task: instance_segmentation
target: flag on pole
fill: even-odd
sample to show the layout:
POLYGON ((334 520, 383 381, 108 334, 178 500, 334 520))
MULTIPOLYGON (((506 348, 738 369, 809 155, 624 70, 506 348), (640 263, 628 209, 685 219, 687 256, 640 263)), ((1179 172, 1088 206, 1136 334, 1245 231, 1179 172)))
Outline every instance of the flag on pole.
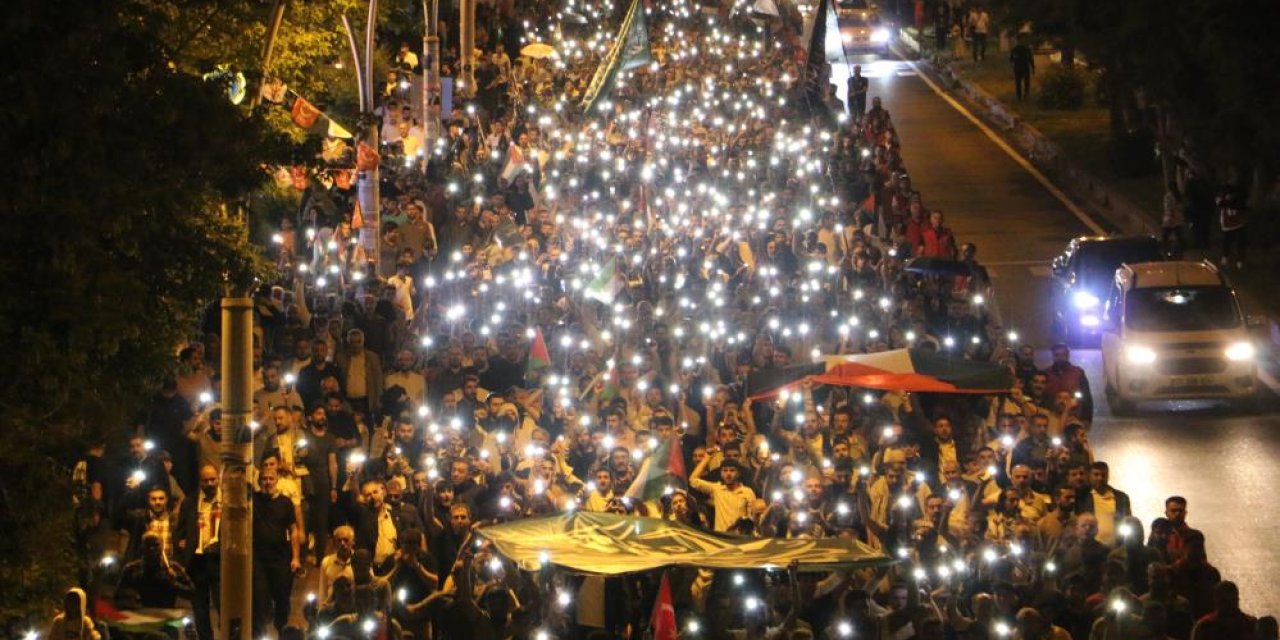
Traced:
POLYGON ((541 329, 537 328, 528 354, 526 366, 526 374, 536 371, 548 368, 551 364, 550 354, 541 329))
POLYGON ((298 96, 291 107, 291 117, 294 124, 303 129, 310 129, 316 125, 317 121, 322 115, 319 109, 314 106, 301 96, 298 96))
POLYGON ((612 46, 600 63, 584 95, 583 104, 584 113, 590 113, 599 101, 607 99, 612 90, 618 73, 652 63, 653 59, 646 22, 644 3, 639 0, 632 0, 612 46))
POLYGON ((615 256, 606 263, 601 271, 587 286, 584 294, 585 298, 596 300, 604 304, 611 304, 623 287, 621 279, 617 276, 616 265, 617 257, 615 256))
POLYGON ((671 437, 661 441, 658 445, 641 464, 635 479, 624 494, 629 498, 646 501, 657 501, 670 490, 685 488, 687 481, 683 455, 678 437, 671 437))
POLYGON ((829 67, 827 57, 827 50, 833 43, 835 47, 842 47, 838 19, 831 0, 820 0, 813 18, 813 22, 808 41, 805 81, 805 91, 810 110, 814 110, 816 105, 822 104, 824 91, 829 83, 829 67))
POLYGON ((678 632, 673 600, 669 583, 668 572, 664 571, 657 596, 651 616, 650 625, 653 640, 677 640, 678 632))
POLYGON ((362 208, 358 200, 356 200, 354 208, 351 226, 353 230, 358 230, 364 228, 364 220, 362 208))

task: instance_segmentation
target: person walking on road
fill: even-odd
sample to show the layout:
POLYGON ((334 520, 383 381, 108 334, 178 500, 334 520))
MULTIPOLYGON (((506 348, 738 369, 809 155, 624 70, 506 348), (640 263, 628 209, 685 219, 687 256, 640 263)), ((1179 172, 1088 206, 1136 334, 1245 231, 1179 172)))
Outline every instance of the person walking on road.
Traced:
POLYGON ((1220 226, 1222 231, 1222 251, 1220 262, 1223 267, 1231 266, 1233 254, 1235 269, 1243 269, 1246 257, 1247 239, 1245 232, 1247 224, 1247 212, 1243 199, 1239 194, 1237 189, 1231 188, 1218 198, 1217 202, 1220 226))
POLYGON ((1180 258, 1186 245, 1185 234, 1186 218, 1182 196, 1175 181, 1170 180, 1163 198, 1162 233, 1161 238, 1162 250, 1170 257, 1175 259, 1180 258))
POLYGON ((970 30, 972 34, 973 44, 973 58, 975 62, 980 61, 985 59, 986 46, 990 25, 990 16, 984 7, 976 7, 969 13, 970 30))
POLYGON ((1016 100, 1020 102, 1029 97, 1031 88, 1031 77, 1035 72, 1034 55, 1030 47, 1023 39, 1019 39, 1018 44, 1014 46, 1010 53, 1010 61, 1014 76, 1016 100))
POLYGON ((861 74, 861 65, 854 65, 852 74, 847 81, 847 91, 849 109, 852 115, 860 119, 866 113, 866 100, 869 87, 869 80, 861 74))

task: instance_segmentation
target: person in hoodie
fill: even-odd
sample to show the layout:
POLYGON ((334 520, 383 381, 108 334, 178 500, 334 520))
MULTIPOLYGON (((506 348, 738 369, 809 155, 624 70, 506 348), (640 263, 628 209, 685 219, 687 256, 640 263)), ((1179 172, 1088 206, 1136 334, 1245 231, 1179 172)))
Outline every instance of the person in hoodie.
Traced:
POLYGON ((101 636, 93 620, 88 614, 86 593, 78 587, 72 587, 65 593, 63 603, 63 611, 54 617, 45 637, 55 640, 99 640, 101 636))

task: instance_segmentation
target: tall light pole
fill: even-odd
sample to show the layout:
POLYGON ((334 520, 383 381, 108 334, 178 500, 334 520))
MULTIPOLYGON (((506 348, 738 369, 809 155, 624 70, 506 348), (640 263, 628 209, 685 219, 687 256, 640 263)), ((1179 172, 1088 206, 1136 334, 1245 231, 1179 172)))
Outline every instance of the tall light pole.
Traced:
POLYGON ((222 320, 221 385, 222 420, 221 433, 221 455, 223 466, 221 485, 221 523, 218 535, 220 542, 221 599, 218 637, 224 640, 250 640, 252 629, 252 504, 249 493, 249 473, 252 463, 252 380, 253 300, 246 297, 223 297, 221 305, 222 320))
POLYGON ((441 107, 440 100, 440 43, 438 29, 439 0, 423 0, 423 8, 425 28, 424 33, 423 56, 422 111, 424 123, 424 154, 421 171, 426 175, 440 132, 441 107))
POLYGON ((475 87, 474 63, 476 0, 459 0, 459 57, 461 64, 458 80, 455 84, 455 94, 460 94, 466 96, 474 95, 475 87))
MULTIPOLYGON (((374 113, 375 101, 373 70, 373 53, 376 41, 374 27, 377 15, 377 0, 369 0, 365 38, 365 52, 363 65, 349 21, 344 14, 342 20, 347 34, 352 55, 362 116, 367 123, 365 143, 375 156, 380 154, 379 122, 374 113)), ((357 151, 357 200, 363 215, 363 224, 359 230, 359 239, 366 256, 374 264, 374 277, 380 275, 381 266, 380 243, 380 171, 376 157, 370 163, 361 162, 361 154, 357 151)))

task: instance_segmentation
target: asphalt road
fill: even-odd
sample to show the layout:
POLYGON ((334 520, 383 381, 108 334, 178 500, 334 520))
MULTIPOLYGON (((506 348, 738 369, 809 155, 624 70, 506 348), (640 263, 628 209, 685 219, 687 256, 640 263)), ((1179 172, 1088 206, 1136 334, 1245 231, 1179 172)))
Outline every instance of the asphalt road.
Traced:
MULTIPOLYGON (((1206 534, 1210 561, 1241 587, 1243 608, 1254 616, 1280 613, 1280 552, 1280 524, 1271 512, 1280 480, 1280 420, 1273 397, 1257 415, 1246 415, 1207 403, 1181 403, 1149 406, 1136 417, 1112 418, 1103 399, 1099 352, 1077 349, 1073 359, 1087 371, 1100 404, 1091 435, 1097 455, 1112 466, 1112 484, 1130 494, 1135 512, 1146 523, 1163 514, 1163 498, 1177 494, 1189 499, 1189 523, 1206 534)), ((905 163, 928 208, 942 210, 961 242, 976 242, 979 258, 992 273, 1005 324, 1044 351, 1050 344, 1048 262, 1072 237, 1090 232, 1091 227, 978 127, 931 88, 912 67, 902 61, 854 57, 870 80, 870 96, 881 96, 899 131, 905 163)), ((836 64, 837 83, 843 99, 845 64, 836 64)))

